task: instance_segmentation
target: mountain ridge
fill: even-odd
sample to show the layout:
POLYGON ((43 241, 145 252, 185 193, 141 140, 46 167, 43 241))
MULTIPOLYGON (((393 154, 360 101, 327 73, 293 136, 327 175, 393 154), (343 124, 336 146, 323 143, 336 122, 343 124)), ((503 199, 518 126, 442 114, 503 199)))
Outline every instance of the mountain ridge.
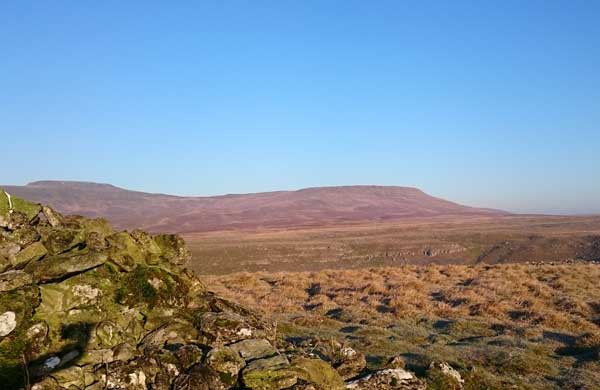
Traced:
POLYGON ((429 195, 415 187, 366 185, 311 187, 296 190, 210 196, 181 196, 159 193, 150 193, 126 189, 105 183, 43 180, 29 183, 23 186, 6 185, 1 187, 17 196, 50 205, 62 213, 79 214, 90 217, 105 217, 118 228, 129 228, 139 226, 154 232, 177 232, 181 233, 256 228, 286 228, 332 224, 344 222, 382 221, 407 218, 447 215, 507 215, 505 211, 466 206, 429 195))

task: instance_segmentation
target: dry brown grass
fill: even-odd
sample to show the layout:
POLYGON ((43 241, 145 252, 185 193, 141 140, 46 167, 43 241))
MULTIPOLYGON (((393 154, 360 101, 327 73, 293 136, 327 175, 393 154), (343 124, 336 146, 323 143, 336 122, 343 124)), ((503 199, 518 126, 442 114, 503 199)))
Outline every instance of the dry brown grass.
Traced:
POLYGON ((411 369, 422 375, 432 360, 444 360, 456 367, 467 380, 467 389, 595 389, 600 381, 600 265, 592 262, 559 262, 568 259, 600 259, 600 217, 554 217, 514 216, 505 218, 427 219, 357 226, 340 226, 282 231, 224 232, 187 236, 194 256, 193 267, 216 292, 263 312, 278 321, 281 338, 311 348, 333 338, 366 354, 369 367, 376 368, 392 356, 402 355, 411 369), (545 265, 525 264, 545 261, 545 265))
POLYGON ((374 361, 396 354, 405 354, 415 367, 427 365, 422 359, 437 359, 451 361, 472 381, 471 388, 506 388, 512 386, 519 388, 592 388, 600 379, 600 265, 577 263, 576 264, 539 266, 520 264, 463 266, 459 265, 432 265, 290 273, 241 273, 223 276, 202 277, 212 290, 276 318, 283 324, 281 332, 296 336, 308 334, 318 338, 338 337, 366 353, 374 361))
POLYGON ((383 326, 388 325, 400 318, 420 316, 455 317, 477 317, 513 326, 526 325, 575 332, 595 332, 600 329, 595 322, 600 314, 600 265, 581 264, 533 266, 522 264, 486 266, 432 265, 422 267, 412 266, 355 270, 290 273, 246 273, 215 277, 203 277, 209 286, 217 292, 269 314, 304 312, 323 315, 333 308, 342 308, 352 313, 355 320, 383 326))

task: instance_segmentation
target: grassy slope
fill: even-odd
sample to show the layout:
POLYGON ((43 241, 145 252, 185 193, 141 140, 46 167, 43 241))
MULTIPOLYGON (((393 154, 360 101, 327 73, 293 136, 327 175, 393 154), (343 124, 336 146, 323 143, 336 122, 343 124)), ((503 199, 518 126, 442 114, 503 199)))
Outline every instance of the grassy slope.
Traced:
POLYGON ((600 378, 600 266, 592 264, 551 265, 537 266, 521 264, 508 264, 489 266, 430 265, 423 267, 411 266, 295 273, 245 273, 203 278, 213 290, 277 318, 283 335, 298 342, 318 343, 331 338, 341 340, 368 355, 369 364, 375 368, 389 356, 401 354, 411 368, 420 373, 433 359, 448 361, 459 368, 471 388, 506 388, 510 387, 538 389, 557 388, 597 388, 600 378))

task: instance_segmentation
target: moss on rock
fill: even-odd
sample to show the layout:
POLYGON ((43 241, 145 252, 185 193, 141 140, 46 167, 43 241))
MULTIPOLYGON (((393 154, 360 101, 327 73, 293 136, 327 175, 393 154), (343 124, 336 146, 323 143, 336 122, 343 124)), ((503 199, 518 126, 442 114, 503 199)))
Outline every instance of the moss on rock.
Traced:
POLYGON ((210 390, 240 388, 267 390, 290 388, 301 374, 303 383, 316 382, 314 386, 337 386, 333 369, 324 362, 308 361, 292 368, 287 358, 274 347, 275 327, 256 313, 210 293, 192 273, 180 267, 191 257, 182 238, 175 235, 152 236, 142 231, 114 233, 105 220, 62 215, 51 209, 11 197, 10 205, 6 194, 0 192, 0 342, 0 383, 2 388, 23 389, 28 374, 36 389, 185 389, 190 388, 210 390))
POLYGON ((31 221, 38 215, 41 210, 41 205, 19 198, 12 196, 0 188, 0 226, 7 226, 12 217, 10 214, 19 213, 25 217, 25 222, 31 221), (5 220, 5 224, 1 223, 5 220))
POLYGON ((235 350, 225 347, 211 349, 206 358, 206 364, 216 371, 224 385, 231 387, 235 385, 237 381, 239 371, 245 366, 245 362, 235 350))
POLYGON ((243 371, 243 384, 250 389, 257 390, 276 390, 288 388, 296 384, 298 376, 296 372, 290 368, 289 360, 284 355, 279 355, 269 358, 256 360, 250 363, 243 371))
POLYGON ((124 305, 133 306, 146 305, 150 308, 157 306, 167 306, 171 307, 185 304, 188 298, 188 292, 189 288, 183 279, 166 271, 162 268, 140 264, 122 278, 120 288, 116 290, 115 298, 117 302, 124 305))
POLYGON ((331 367, 328 363, 320 359, 312 359, 300 357, 292 360, 291 368, 297 375, 299 380, 314 384, 316 390, 345 390, 345 384, 343 380, 336 370, 331 367))
POLYGON ((32 261, 36 261, 40 259, 48 253, 44 245, 40 242, 35 242, 22 250, 18 253, 16 255, 13 262, 13 266, 17 268, 24 266, 28 263, 32 261))
POLYGON ((16 389, 24 384, 24 371, 23 362, 28 360, 34 352, 27 336, 27 331, 32 324, 32 318, 35 308, 39 302, 37 287, 33 286, 24 289, 7 292, 0 294, 0 314, 10 312, 14 313, 16 323, 14 329, 4 336, 0 336, 0 383, 7 388, 12 388, 16 389))
POLYGON ((96 252, 91 252, 84 250, 72 253, 49 257, 46 257, 43 262, 31 262, 25 267, 25 271, 31 274, 35 281, 46 282, 56 280, 94 268, 106 262, 108 258, 107 254, 96 252))
POLYGON ((163 257, 171 263, 178 265, 182 265, 188 262, 191 258, 191 252, 186 248, 184 240, 180 236, 173 234, 162 234, 154 237, 154 240, 161 250, 163 257))

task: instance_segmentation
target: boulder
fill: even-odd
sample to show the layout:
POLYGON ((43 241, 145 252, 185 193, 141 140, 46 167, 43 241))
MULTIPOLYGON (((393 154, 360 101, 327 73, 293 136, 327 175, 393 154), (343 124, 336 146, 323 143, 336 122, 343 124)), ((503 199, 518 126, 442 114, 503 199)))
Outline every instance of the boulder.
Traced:
POLYGON ((42 242, 50 255, 58 255, 68 251, 79 246, 84 246, 86 236, 84 230, 72 229, 45 229, 41 230, 42 242))
POLYGON ((70 254, 64 254, 45 258, 44 261, 30 263, 25 267, 25 271, 32 275, 33 280, 41 283, 56 280, 94 268, 106 262, 108 258, 107 254, 98 252, 78 251, 76 253, 70 254))
POLYGON ((154 265, 159 264, 162 252, 162 249, 152 237, 151 235, 144 231, 139 229, 135 229, 135 230, 131 232, 131 235, 140 247, 145 256, 145 260, 147 264, 154 265))
POLYGON ((16 319, 16 314, 12 311, 6 311, 0 315, 0 338, 8 335, 15 329, 17 324, 16 319))
POLYGON ((51 227, 55 228, 59 226, 63 223, 63 217, 57 212, 55 210, 48 206, 42 206, 42 212, 47 220, 51 227))
POLYGON ((135 240, 128 232, 120 232, 120 233, 116 233, 106 238, 110 247, 109 254, 110 260, 116 264, 122 269, 129 272, 133 270, 138 264, 145 264, 145 256, 135 240))
POLYGON ((213 348, 206 356, 206 364, 215 371, 217 372, 222 383, 227 388, 233 387, 237 382, 238 378, 238 374, 245 365, 245 361, 240 356, 237 352, 227 347, 213 348))
POLYGON ((296 384, 298 376, 296 372, 290 368, 290 364, 287 358, 281 354, 270 358, 255 360, 248 364, 242 373, 243 384, 248 388, 255 390, 276 390, 288 388, 296 384))
POLYGON ((0 292, 4 292, 14 290, 30 284, 32 283, 32 277, 28 274, 22 271, 16 270, 12 270, 0 274, 0 292))
POLYGON ((154 240, 160 249, 162 254, 162 257, 172 264, 179 265, 183 265, 191 259, 191 252, 187 248, 184 241, 180 236, 173 234, 162 234, 154 237, 154 240))
POLYGON ((153 266, 147 266, 143 264, 138 264, 131 272, 127 272, 123 278, 119 281, 120 287, 116 292, 116 299, 118 303, 131 307, 146 307, 151 310, 147 310, 148 321, 158 321, 163 322, 164 318, 154 318, 157 317, 172 317, 175 308, 182 308, 187 305, 189 298, 189 289, 187 280, 178 275, 159 267, 153 266))
POLYGON ((33 226, 29 225, 24 225, 15 230, 10 233, 10 241, 24 248, 38 241, 41 237, 37 230, 33 226))
POLYGON ((30 262, 34 262, 42 258, 48 253, 45 246, 40 242, 36 242, 21 250, 21 251, 14 256, 14 260, 12 262, 13 267, 18 268, 24 266, 30 262))
POLYGON ((84 307, 89 310, 89 307, 97 304, 102 295, 101 290, 89 284, 79 283, 72 279, 68 279, 60 283, 47 284, 40 286, 41 302, 38 311, 49 316, 56 312, 60 315, 66 315, 69 311, 80 307, 84 307))
POLYGON ((320 359, 313 359, 298 357, 292 361, 291 368, 297 375, 299 381, 306 384, 306 386, 312 386, 312 389, 317 390, 341 390, 345 389, 344 381, 337 371, 324 361, 320 359))
POLYGON ((246 361, 250 361, 261 358, 270 357, 277 354, 277 351, 268 340, 264 339, 246 339, 230 345, 227 347, 234 351, 246 361))

